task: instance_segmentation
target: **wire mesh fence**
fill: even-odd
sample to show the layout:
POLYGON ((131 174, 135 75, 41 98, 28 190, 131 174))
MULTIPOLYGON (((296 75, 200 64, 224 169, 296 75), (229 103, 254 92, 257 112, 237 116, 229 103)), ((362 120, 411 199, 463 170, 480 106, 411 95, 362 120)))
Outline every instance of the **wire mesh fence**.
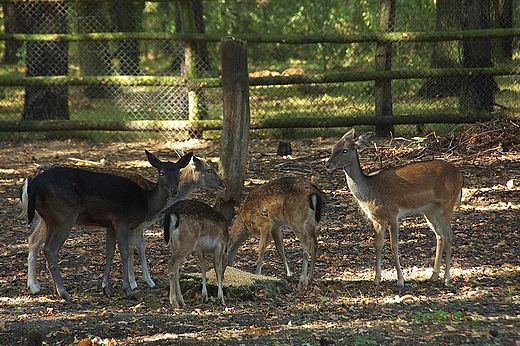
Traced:
MULTIPOLYGON (((450 123, 462 122, 470 114, 519 114, 520 72, 519 31, 482 38, 415 40, 369 40, 366 35, 389 32, 443 32, 500 28, 503 23, 487 1, 488 13, 475 13, 461 2, 457 17, 451 16, 454 8, 440 6, 452 2, 438 1, 436 6, 419 1, 389 13, 385 27, 379 23, 382 11, 369 1, 346 5, 339 1, 282 5, 275 2, 193 1, 119 2, 87 1, 71 2, 24 2, 10 1, 2 3, 4 33, 9 34, 40 34, 40 40, 20 36, 0 41, 3 52, 0 83, 0 137, 53 138, 117 136, 124 138, 155 137, 178 140, 201 134, 182 127, 149 125, 167 122, 188 120, 217 121, 222 119, 222 89, 199 82, 191 84, 184 81, 220 78, 219 35, 243 35, 248 41, 250 83, 251 120, 255 135, 283 137, 325 135, 347 124, 388 124, 387 115, 393 119, 395 134, 420 134, 451 129, 450 123), (67 76, 76 80, 91 76, 180 77, 178 84, 151 79, 144 83, 103 81, 96 83, 40 83, 11 82, 8 78, 21 80, 25 77, 67 76), (131 34, 194 33, 213 35, 210 40, 166 37, 141 38, 131 34), (285 38, 296 34, 323 35, 323 39, 293 42, 285 38), (53 120, 40 129, 37 124, 20 133, 20 123, 53 120), (495 69, 477 76, 459 73, 466 68, 495 69), (95 37, 100 33, 131 33, 114 39, 95 37), (378 66, 381 45, 386 41, 388 54, 378 66), (52 39, 53 34, 69 34, 68 39, 52 39), (390 79, 379 74, 386 71, 395 72, 390 79), (345 39, 359 34, 360 39, 345 39), (258 77, 264 82, 253 82, 258 77)), ((502 30, 514 29, 519 11, 512 11, 512 22, 502 30)), ((206 131, 203 136, 218 136, 218 132, 206 131)))

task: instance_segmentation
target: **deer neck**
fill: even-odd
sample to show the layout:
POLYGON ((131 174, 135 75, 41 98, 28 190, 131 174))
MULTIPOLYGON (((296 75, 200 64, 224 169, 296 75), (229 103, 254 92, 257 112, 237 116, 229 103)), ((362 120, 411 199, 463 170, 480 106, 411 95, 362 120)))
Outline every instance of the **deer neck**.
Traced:
POLYGON ((184 177, 185 176, 181 176, 181 180, 180 180, 178 188, 178 192, 176 196, 173 199, 174 202, 186 199, 197 187, 195 181, 187 179, 183 179, 184 177))
POLYGON ((359 157, 356 151, 355 158, 352 163, 348 165, 343 167, 346 177, 347 183, 351 192, 357 200, 362 201, 366 201, 371 199, 372 193, 369 182, 370 178, 363 173, 361 166, 359 162, 359 157))
POLYGON ((147 204, 148 216, 152 216, 158 214, 165 206, 168 200, 170 195, 169 191, 158 183, 157 183, 152 190, 145 191, 147 204))

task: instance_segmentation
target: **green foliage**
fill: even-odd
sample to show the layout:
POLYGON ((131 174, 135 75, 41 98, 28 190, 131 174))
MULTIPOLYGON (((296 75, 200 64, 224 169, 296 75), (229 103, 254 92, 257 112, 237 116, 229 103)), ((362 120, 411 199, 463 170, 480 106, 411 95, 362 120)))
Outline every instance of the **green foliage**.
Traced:
POLYGON ((421 324, 436 324, 447 323, 453 321, 467 321, 465 314, 463 312, 459 311, 453 313, 447 312, 441 309, 437 310, 431 310, 428 313, 416 312, 415 319, 416 323, 421 324))

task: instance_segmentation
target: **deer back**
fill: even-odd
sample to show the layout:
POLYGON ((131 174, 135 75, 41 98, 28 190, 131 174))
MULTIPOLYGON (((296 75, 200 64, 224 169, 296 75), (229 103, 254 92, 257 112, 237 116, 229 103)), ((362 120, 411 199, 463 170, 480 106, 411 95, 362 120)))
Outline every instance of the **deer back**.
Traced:
POLYGON ((274 180, 250 192, 246 198, 236 219, 230 231, 230 238, 234 242, 240 239, 247 238, 256 233, 262 228, 273 222, 290 225, 294 223, 313 222, 318 223, 321 218, 322 208, 325 202, 325 198, 317 186, 306 180, 298 178, 288 177, 278 179, 274 180))
POLYGON ((229 238, 228 225, 223 215, 210 206, 202 202, 191 200, 183 200, 175 203, 162 212, 163 216, 164 239, 167 244, 171 242, 180 246, 184 243, 192 246, 198 242, 203 248, 213 248, 220 243, 227 244, 229 238))
POLYGON ((452 209, 460 198, 463 181, 462 176, 456 167, 446 161, 436 160, 414 163, 399 168, 388 168, 375 174, 367 176, 362 171, 359 161, 357 147, 369 137, 370 133, 362 135, 357 139, 354 138, 354 131, 350 129, 333 147, 332 154, 326 164, 326 168, 342 167, 345 171, 349 188, 365 213, 371 219, 381 220, 420 212, 432 206, 442 209, 452 209))
POLYGON ((28 187, 28 211, 29 223, 33 218, 36 210, 46 222, 64 222, 86 226, 93 226, 113 228, 116 224, 131 228, 136 227, 146 219, 158 213, 164 206, 170 194, 177 192, 181 168, 186 166, 191 158, 191 153, 186 155, 176 163, 161 161, 153 155, 146 151, 149 162, 158 170, 158 180, 156 186, 151 190, 146 190, 130 179, 119 176, 76 168, 66 167, 54 167, 34 177, 28 187))

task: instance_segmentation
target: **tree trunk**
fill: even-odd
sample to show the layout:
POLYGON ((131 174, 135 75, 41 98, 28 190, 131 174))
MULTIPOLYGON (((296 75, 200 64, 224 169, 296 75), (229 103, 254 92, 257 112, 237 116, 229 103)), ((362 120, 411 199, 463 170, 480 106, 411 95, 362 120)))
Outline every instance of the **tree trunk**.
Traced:
MULTIPOLYGON (((79 41, 80 53, 80 64, 81 74, 85 76, 104 76, 113 74, 112 62, 108 42, 104 41, 79 41)), ((107 14, 103 10, 103 3, 97 2, 78 2, 77 5, 79 20, 79 33, 83 34, 85 33, 108 32, 109 28, 107 21, 107 14)), ((85 95, 90 99, 96 99, 109 98, 113 95, 112 86, 102 85, 92 85, 84 87, 85 95)))
POLYGON ((245 178, 249 139, 250 123, 249 90, 249 83, 247 61, 247 47, 245 41, 238 41, 231 38, 226 38, 221 41, 223 104, 224 111, 222 132, 220 140, 220 167, 223 179, 227 185, 226 191, 219 194, 215 203, 215 208, 221 211, 230 225, 234 213, 234 207, 239 203, 243 188, 245 178))
MULTIPOLYGON (((210 70, 210 66, 209 53, 207 47, 206 41, 196 41, 197 60, 196 65, 197 71, 206 71, 210 70)), ((193 0, 193 6, 194 17, 196 32, 201 34, 205 33, 205 28, 203 16, 203 4, 201 0, 193 0)))
MULTIPOLYGON (((22 33, 26 31, 26 28, 24 27, 23 14, 23 5, 19 3, 2 3, 4 18, 4 32, 7 34, 22 33)), ((18 52, 23 43, 22 41, 10 40, 5 40, 5 48, 3 57, 1 62, 8 64, 13 64, 17 63, 20 59, 18 55, 18 52)))
MULTIPOLYGON (((201 59, 198 55, 200 46, 194 41, 188 39, 185 43, 184 56, 184 61, 181 67, 181 76, 191 79, 200 77, 200 72, 199 68, 201 59)), ((187 90, 188 104, 188 120, 202 120, 207 118, 207 102, 202 88, 197 88, 194 90, 187 90)), ((202 20, 202 3, 198 4, 199 8, 196 12, 194 6, 196 5, 196 1, 179 1, 179 6, 182 28, 182 32, 187 33, 197 33, 196 14, 197 12, 201 16, 200 20, 202 20)), ((203 134, 199 133, 191 133, 189 136, 201 138, 203 134)))
MULTIPOLYGON (((468 76, 463 78, 462 83, 460 99, 460 113, 465 114, 475 112, 493 112, 494 96, 498 88, 498 86, 493 76, 481 73, 468 76)), ((491 56, 491 45, 492 41, 488 39, 465 39, 463 42, 463 67, 467 68, 486 67, 493 67, 491 56)), ((463 0, 463 30, 469 30, 486 29, 490 28, 490 2, 487 0, 463 0)))
MULTIPOLYGON (((375 81, 375 109, 377 117, 388 117, 393 115, 392 104, 392 100, 391 79, 381 79, 375 81)), ((380 32, 392 32, 394 29, 396 5, 396 0, 381 0, 380 32)), ((391 42, 385 42, 383 43, 377 42, 376 63, 376 70, 391 70, 392 46, 391 42)), ((394 130, 393 125, 381 124, 376 126, 376 136, 381 137, 386 137, 395 131, 394 130)))
MULTIPOLYGON (((436 31, 455 31, 460 30, 461 24, 461 12, 462 0, 437 0, 436 15, 436 31)), ((460 53, 461 41, 443 41, 434 43, 431 58, 431 68, 457 68, 461 66, 460 53)), ((439 97, 456 96, 460 94, 461 79, 457 77, 432 77, 427 79, 424 85, 418 90, 417 95, 421 97, 426 97, 430 98, 439 97)))
MULTIPOLYGON (((68 96, 68 85, 46 85, 44 86, 26 86, 24 108, 22 115, 22 120, 69 119, 68 96)), ((68 42, 35 41, 27 42, 26 71, 26 76, 59 76, 68 74, 68 42)), ((67 4, 63 2, 31 2, 26 4, 26 19, 29 33, 41 34, 46 33, 67 33, 67 4)))
MULTIPOLYGON (((497 15, 498 23, 499 28, 506 29, 514 27, 513 4, 514 0, 499 0, 498 3, 497 15)), ((499 40, 499 50, 498 57, 502 60, 511 60, 513 56, 513 43, 514 37, 507 37, 499 40)))
MULTIPOLYGON (((112 19, 115 24, 116 30, 118 32, 140 32, 142 24, 142 15, 144 8, 144 1, 139 1, 137 2, 115 2, 111 4, 111 9, 112 19)), ((124 75, 141 75, 140 62, 140 44, 139 40, 126 39, 119 41, 117 55, 119 59, 119 74, 124 75)))

